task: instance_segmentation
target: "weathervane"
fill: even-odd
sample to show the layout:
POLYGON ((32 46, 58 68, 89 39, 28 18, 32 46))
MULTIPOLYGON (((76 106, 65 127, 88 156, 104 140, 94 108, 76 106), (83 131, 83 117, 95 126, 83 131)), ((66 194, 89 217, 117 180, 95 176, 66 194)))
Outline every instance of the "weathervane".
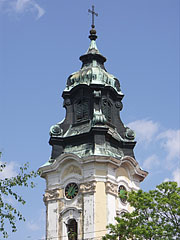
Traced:
POLYGON ((94 10, 94 5, 92 5, 92 10, 88 9, 88 12, 92 14, 92 26, 91 24, 92 28, 95 28, 94 21, 94 16, 98 16, 98 12, 97 14, 94 10))
POLYGON ((95 27, 94 20, 94 16, 98 16, 98 12, 97 14, 94 10, 94 5, 92 5, 92 10, 88 9, 88 12, 92 14, 92 26, 91 24, 92 29, 90 30, 90 34, 89 38, 92 40, 96 40, 97 37, 95 27))

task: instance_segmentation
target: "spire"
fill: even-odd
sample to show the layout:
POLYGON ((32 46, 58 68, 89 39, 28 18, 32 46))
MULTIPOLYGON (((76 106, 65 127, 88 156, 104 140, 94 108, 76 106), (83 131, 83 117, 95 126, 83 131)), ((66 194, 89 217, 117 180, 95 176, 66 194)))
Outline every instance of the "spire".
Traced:
POLYGON ((100 64, 102 69, 104 69, 105 71, 104 63, 106 60, 106 58, 102 55, 100 53, 97 47, 96 42, 97 37, 95 27, 94 20, 94 16, 98 16, 98 15, 94 10, 94 6, 92 6, 92 10, 88 9, 88 12, 92 14, 92 21, 90 33, 89 37, 91 41, 90 45, 87 51, 84 55, 80 56, 80 59, 83 63, 82 68, 85 66, 83 65, 87 66, 87 64, 91 64, 93 60, 96 60, 98 65, 99 64, 100 64))
POLYGON ((106 86, 110 87, 116 91, 120 97, 121 98, 123 98, 123 93, 121 92, 119 80, 114 76, 112 74, 108 73, 104 65, 105 61, 106 63, 106 58, 101 54, 97 47, 96 43, 96 39, 97 39, 94 21, 94 15, 97 16, 99 15, 94 11, 94 6, 92 6, 92 10, 88 10, 92 15, 92 26, 91 24, 92 29, 90 31, 90 35, 89 37, 91 41, 90 40, 90 45, 86 53, 82 55, 79 59, 82 61, 82 65, 80 70, 72 74, 68 77, 67 82, 66 88, 64 92, 70 92, 71 90, 72 89, 78 85, 93 85, 95 84, 101 86, 106 86))
POLYGON ((94 40, 98 39, 97 38, 95 27, 94 20, 94 16, 98 16, 98 12, 97 14, 94 10, 94 5, 92 5, 92 10, 88 9, 88 12, 92 14, 92 26, 91 24, 92 30, 91 28, 89 37, 91 41, 94 40))

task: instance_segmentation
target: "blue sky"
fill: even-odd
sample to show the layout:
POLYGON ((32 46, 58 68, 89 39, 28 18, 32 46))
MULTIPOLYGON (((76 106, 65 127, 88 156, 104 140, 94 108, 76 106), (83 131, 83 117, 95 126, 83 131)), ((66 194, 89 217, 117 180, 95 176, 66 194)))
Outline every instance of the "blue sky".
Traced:
MULTIPOLYGON (((1 160, 7 162, 7 169, 0 177, 9 177, 15 175, 19 166, 28 161, 32 169, 37 169, 49 159, 51 148, 48 144, 50 127, 64 118, 65 112, 63 108, 61 95, 68 77, 71 73, 80 69, 81 65, 78 57, 85 53, 89 46, 89 41, 88 37, 91 23, 91 17, 88 13, 88 9, 94 4, 99 15, 95 20, 98 38, 97 45, 101 53, 107 58, 106 69, 119 79, 124 96, 123 103, 124 107, 121 113, 122 121, 136 131, 137 144, 135 148, 136 158, 142 168, 148 171, 149 175, 141 185, 144 190, 149 190, 166 179, 175 180, 180 183, 180 113, 179 52, 179 0, 117 0, 111 1, 93 0, 65 0, 0 0, 0 107, 1 111, 0 138, 0 149, 3 153, 1 160)), ((27 203, 21 210, 27 219, 25 223, 18 223, 18 232, 10 235, 9 239, 30 240, 37 240, 44 239, 45 231, 45 209, 42 198, 45 187, 45 181, 39 177, 36 181, 37 185, 35 189, 21 191, 27 203)))

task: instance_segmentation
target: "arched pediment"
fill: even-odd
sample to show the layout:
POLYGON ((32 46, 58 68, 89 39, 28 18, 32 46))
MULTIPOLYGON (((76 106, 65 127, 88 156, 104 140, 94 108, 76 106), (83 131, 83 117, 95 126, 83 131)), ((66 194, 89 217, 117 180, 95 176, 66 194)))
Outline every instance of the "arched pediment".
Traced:
POLYGON ((129 174, 131 175, 129 176, 134 176, 138 177, 140 181, 143 181, 144 179, 148 174, 148 172, 141 169, 137 161, 132 157, 128 156, 124 156, 121 160, 121 167, 126 168, 124 169, 128 169, 129 174))
MULTIPOLYGON (((70 162, 72 166, 73 165, 79 168, 79 170, 81 165, 82 159, 77 156, 77 155, 70 153, 64 153, 55 159, 53 163, 45 165, 39 168, 40 175, 43 177, 45 177, 46 173, 53 172, 53 171, 57 171, 59 169, 65 169, 66 167, 67 164, 68 166, 70 162)), ((80 173, 80 171, 76 169, 75 171, 78 173, 80 173)), ((72 171, 72 169, 69 170, 72 171)))
POLYGON ((72 207, 68 207, 66 208, 60 212, 60 217, 61 217, 66 214, 66 213, 70 211, 78 213, 81 213, 82 211, 82 209, 80 208, 72 207))

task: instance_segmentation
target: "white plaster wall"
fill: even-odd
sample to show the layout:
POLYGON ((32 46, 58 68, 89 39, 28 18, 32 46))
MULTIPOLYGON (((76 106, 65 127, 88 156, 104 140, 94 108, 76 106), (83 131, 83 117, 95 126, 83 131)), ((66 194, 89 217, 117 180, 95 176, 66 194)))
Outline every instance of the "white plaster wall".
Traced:
POLYGON ((91 178, 94 174, 94 163, 86 163, 84 166, 83 173, 84 179, 91 178))
POLYGON ((109 223, 115 224, 115 219, 114 219, 116 216, 116 198, 115 196, 111 194, 107 194, 107 224, 111 224, 109 223))
POLYGON ((55 172, 53 173, 52 173, 48 175, 47 176, 47 187, 48 189, 52 189, 53 187, 57 187, 59 184, 59 173, 55 172))
POLYGON ((84 214, 83 212, 84 216, 84 239, 86 239, 93 238, 94 236, 94 232, 95 228, 94 223, 94 194, 84 194, 84 214))
POLYGON ((116 169, 113 165, 109 165, 107 169, 107 176, 110 180, 114 180, 115 182, 116 178, 116 169))
POLYGON ((57 202, 48 202, 47 211, 48 212, 47 215, 47 239, 58 239, 58 227, 59 223, 58 216, 58 206, 57 202))

